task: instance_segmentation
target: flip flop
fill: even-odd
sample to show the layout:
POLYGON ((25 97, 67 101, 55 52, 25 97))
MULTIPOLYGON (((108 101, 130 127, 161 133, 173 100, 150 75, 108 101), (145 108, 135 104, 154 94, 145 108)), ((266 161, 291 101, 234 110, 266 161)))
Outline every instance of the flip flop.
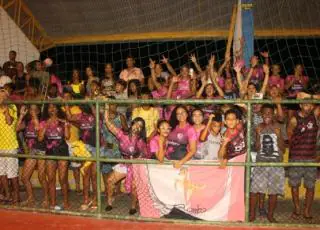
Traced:
POLYGON ((81 210, 84 211, 88 210, 91 206, 92 205, 92 201, 91 201, 87 204, 82 204, 80 207, 81 210))
POLYGON ((296 212, 294 212, 291 214, 291 218, 295 219, 295 220, 299 219, 299 218, 301 214, 296 212))

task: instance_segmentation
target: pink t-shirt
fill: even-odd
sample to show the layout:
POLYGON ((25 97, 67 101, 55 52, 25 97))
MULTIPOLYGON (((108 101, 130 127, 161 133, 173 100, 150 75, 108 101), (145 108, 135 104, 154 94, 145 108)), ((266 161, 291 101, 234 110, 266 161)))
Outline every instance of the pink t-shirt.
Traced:
POLYGON ((284 90, 284 79, 283 79, 279 76, 270 76, 269 78, 268 85, 269 87, 276 86, 276 87, 282 89, 280 90, 284 90))
POLYGON ((153 97, 153 99, 162 99, 166 97, 168 89, 167 91, 167 88, 164 86, 162 86, 162 87, 156 90, 152 91, 152 93, 151 93, 153 97))
MULTIPOLYGON (((46 129, 45 133, 46 147, 47 149, 51 149, 59 147, 64 141, 64 123, 59 121, 54 122, 56 123, 51 123, 46 129)), ((41 121, 40 123, 40 127, 41 129, 45 127, 47 122, 48 121, 41 121)))
POLYGON ((127 134, 124 133, 122 129, 117 129, 116 133, 116 138, 118 139, 119 143, 119 149, 124 158, 134 158, 138 157, 142 155, 148 155, 147 152, 147 147, 145 142, 143 139, 139 138, 136 136, 131 136, 131 137, 127 134))
MULTIPOLYGON (((151 140, 149 144, 149 150, 151 155, 153 155, 150 157, 154 157, 152 156, 156 154, 155 153, 159 151, 160 146, 159 145, 159 135, 155 135, 157 136, 154 136, 151 140)), ((168 158, 169 158, 169 153, 172 152, 172 147, 169 147, 166 143, 166 146, 164 146, 166 151, 165 152, 165 157, 168 158)))
POLYGON ((177 89, 173 92, 172 93, 172 98, 175 99, 185 99, 189 97, 190 97, 191 90, 190 89, 190 80, 188 79, 189 80, 180 79, 178 83, 178 85, 177 89))
POLYGON ((177 125, 175 129, 169 134, 168 141, 169 146, 173 147, 171 152, 170 150, 170 154, 174 152, 179 148, 183 146, 185 146, 187 151, 189 148, 189 143, 192 141, 197 141, 197 135, 196 131, 192 125, 188 124, 181 128, 177 125))
POLYGON ((140 68, 135 67, 130 70, 126 69, 125 69, 121 71, 120 76, 119 78, 126 81, 127 82, 133 79, 138 79, 136 80, 142 81, 144 80, 144 76, 143 73, 140 68))
POLYGON ((293 81, 294 82, 292 86, 288 89, 288 97, 296 97, 299 92, 303 91, 303 90, 308 83, 309 81, 309 77, 307 76, 302 76, 302 80, 296 80, 295 76, 294 75, 291 75, 287 76, 285 81, 288 83, 293 81))

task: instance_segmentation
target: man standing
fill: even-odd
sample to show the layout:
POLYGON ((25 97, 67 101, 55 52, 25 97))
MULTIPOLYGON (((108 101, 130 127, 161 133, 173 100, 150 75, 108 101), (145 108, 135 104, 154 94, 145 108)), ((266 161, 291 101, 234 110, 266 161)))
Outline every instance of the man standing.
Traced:
MULTIPOLYGON (((315 109, 313 104, 300 104, 301 109, 290 119, 287 130, 288 131, 289 147, 289 162, 316 162, 316 147, 318 127, 317 123, 317 119, 319 119, 319 106, 315 109)), ((302 177, 304 180, 304 187, 306 188, 305 201, 303 213, 303 217, 307 219, 312 219, 311 210, 314 197, 315 185, 317 174, 317 167, 289 167, 289 183, 291 187, 293 204, 294 204, 294 210, 292 214, 292 218, 297 218, 301 213, 299 195, 299 189, 302 177)))
POLYGON ((12 50, 9 53, 9 61, 5 62, 3 66, 3 68, 5 75, 6 75, 12 78, 16 75, 16 63, 17 65, 16 59, 16 55, 17 55, 16 51, 12 50))

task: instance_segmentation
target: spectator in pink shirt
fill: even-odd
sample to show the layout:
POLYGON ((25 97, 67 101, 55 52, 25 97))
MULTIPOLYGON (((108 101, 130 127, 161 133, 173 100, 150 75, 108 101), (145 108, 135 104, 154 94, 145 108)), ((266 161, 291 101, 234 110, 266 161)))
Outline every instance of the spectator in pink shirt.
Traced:
POLYGON ((119 78, 127 82, 131 80, 136 79, 140 81, 142 85, 144 82, 144 76, 142 70, 139 68, 135 67, 135 61, 133 57, 129 56, 128 56, 126 60, 126 62, 127 68, 121 71, 120 76, 119 78))
POLYGON ((269 89, 273 86, 275 86, 280 89, 281 94, 284 90, 284 79, 280 77, 281 67, 277 64, 273 64, 271 68, 271 73, 272 73, 270 77, 269 78, 268 85, 269 89))

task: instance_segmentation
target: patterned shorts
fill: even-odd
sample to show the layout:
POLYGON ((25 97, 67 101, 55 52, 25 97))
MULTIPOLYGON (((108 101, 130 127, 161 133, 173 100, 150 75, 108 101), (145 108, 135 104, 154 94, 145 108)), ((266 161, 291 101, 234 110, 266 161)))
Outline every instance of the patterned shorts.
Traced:
MULTIPOLYGON (((8 180, 9 179, 18 177, 19 166, 18 162, 18 158, 14 157, 0 157, 0 176, 7 176, 8 180)), ((10 154, 14 155, 18 153, 18 149, 15 149, 11 150, 0 150, 0 153, 3 154, 10 154)))
POLYGON ((285 176, 285 171, 283 167, 254 167, 253 170, 251 177, 251 187, 250 192, 255 193, 263 193, 271 195, 282 195, 284 194, 285 176))
MULTIPOLYGON (((317 177, 317 167, 289 167, 288 169, 289 185, 292 187, 299 187, 301 184, 302 177, 304 180, 304 187, 310 189, 314 188, 315 186, 316 181, 317 177)), ((311 163, 316 161, 310 161, 302 160, 304 161, 296 160, 290 160, 290 162, 302 162, 311 163)))

